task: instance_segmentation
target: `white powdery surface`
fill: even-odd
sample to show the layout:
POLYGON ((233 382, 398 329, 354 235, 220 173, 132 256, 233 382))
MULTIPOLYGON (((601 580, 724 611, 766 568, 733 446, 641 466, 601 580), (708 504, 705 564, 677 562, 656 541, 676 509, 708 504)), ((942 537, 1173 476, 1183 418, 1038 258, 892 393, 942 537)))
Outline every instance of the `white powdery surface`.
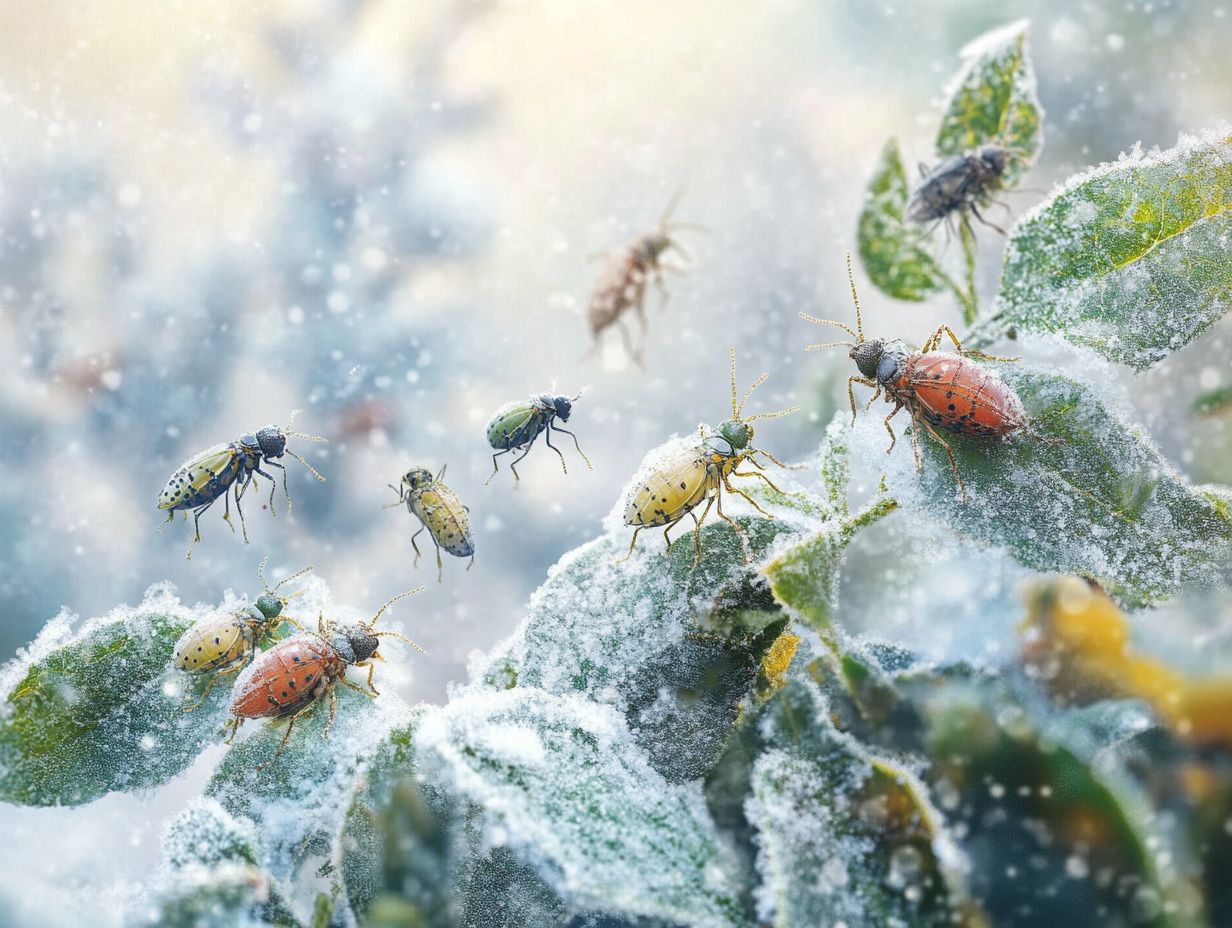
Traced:
POLYGON ((426 716, 416 734, 421 760, 458 794, 483 808, 489 844, 507 844, 516 849, 569 904, 581 910, 610 910, 709 928, 734 925, 739 912, 734 863, 709 818, 699 784, 669 784, 650 765, 618 712, 576 696, 556 696, 531 688, 497 691, 475 687, 456 692, 448 705, 426 716))

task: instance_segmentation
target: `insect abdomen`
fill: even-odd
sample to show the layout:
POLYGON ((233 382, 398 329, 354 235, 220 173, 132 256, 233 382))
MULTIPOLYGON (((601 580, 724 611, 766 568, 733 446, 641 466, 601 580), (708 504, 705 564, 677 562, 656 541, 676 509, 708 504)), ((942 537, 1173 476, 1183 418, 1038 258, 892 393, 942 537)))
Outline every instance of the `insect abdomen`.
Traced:
POLYGON ((544 427, 546 420, 538 408, 528 403, 519 403, 505 408, 497 412, 487 426, 487 435, 489 443, 495 450, 506 450, 522 447, 535 437, 544 427))
POLYGON ((465 509, 456 495, 447 486, 438 483, 411 499, 412 509, 432 535, 437 544, 451 554, 460 557, 468 557, 474 553, 474 541, 469 526, 469 520, 465 509))
POLYGON ((231 711, 236 717, 257 718, 289 714, 323 695, 332 680, 343 672, 343 662, 327 643, 311 638, 292 638, 275 646, 258 657, 236 684, 231 711))
POLYGON ((717 478, 710 470, 708 457, 703 449, 697 448, 694 459, 682 466, 654 471, 630 496, 624 516, 625 524, 633 526, 666 525, 680 520, 711 493, 717 478))
POLYGON ((206 620, 191 627, 178 641, 173 652, 173 665, 179 670, 192 674, 208 672, 233 666, 246 658, 252 651, 253 645, 244 634, 244 626, 231 617, 225 617, 213 620, 206 620))
POLYGON ((596 284, 588 303, 587 315, 592 334, 596 335, 614 322, 624 313, 641 302, 645 292, 647 277, 644 261, 635 248, 614 258, 596 284))
POLYGON ((217 499, 232 485, 239 474, 244 460, 243 454, 231 444, 206 452, 184 465, 173 474, 159 496, 157 507, 164 510, 175 510, 195 508, 217 499))
POLYGON ((917 408, 928 422, 955 433, 988 436, 1007 435, 1026 424, 1026 417, 1021 402, 1014 391, 992 371, 967 358, 942 352, 914 355, 909 360, 899 389, 910 394, 917 408))

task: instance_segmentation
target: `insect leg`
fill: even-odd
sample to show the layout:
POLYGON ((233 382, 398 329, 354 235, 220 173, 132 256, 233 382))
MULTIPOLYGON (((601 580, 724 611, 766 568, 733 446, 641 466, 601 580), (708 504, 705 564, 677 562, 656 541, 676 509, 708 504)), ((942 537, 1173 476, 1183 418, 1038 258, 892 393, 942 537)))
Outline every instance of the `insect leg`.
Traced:
POLYGON ((185 705, 182 710, 186 712, 194 710, 203 704, 210 691, 219 677, 231 675, 238 673, 245 667, 242 663, 237 666, 219 671, 212 675, 200 697, 197 701, 189 705, 185 705))
POLYGON ((878 382, 872 379, 861 376, 852 376, 848 378, 848 390, 849 398, 853 419, 853 425, 855 424, 857 412, 853 388, 855 383, 859 383, 863 385, 875 388, 879 386, 878 382))
MULTIPOLYGON (((772 489, 781 494, 786 495, 783 490, 776 485, 763 473, 759 471, 743 472, 733 471, 731 476, 744 477, 753 477, 760 478, 769 485, 772 489)), ((729 486, 728 489, 734 492, 741 492, 729 486)))
POLYGON ((175 510, 168 511, 167 517, 159 528, 157 529, 156 534, 160 535, 165 531, 166 525, 174 520, 175 510))
POLYGON ((570 431, 563 428, 558 425, 549 424, 556 431, 568 435, 574 440, 576 449, 587 465, 589 469, 593 471, 593 466, 587 456, 582 450, 575 434, 570 431))
POLYGON ((953 330, 947 325, 941 325, 935 335, 938 345, 940 341, 940 337, 943 332, 948 335, 958 353, 964 356, 971 356, 987 360, 1007 362, 1015 362, 1021 359, 1014 357, 1004 357, 988 354, 977 349, 964 349, 953 330))
MULTIPOLYGON (((728 477, 724 476, 723 478, 724 489, 731 493, 742 496, 748 502, 759 512, 771 519, 775 518, 773 515, 765 511, 754 499, 741 489, 731 485, 728 477)), ((748 476, 759 476, 772 486, 776 491, 782 493, 783 491, 770 482, 768 478, 761 474, 751 472, 747 474, 734 474, 737 476, 747 477, 748 476)))
POLYGON ((544 431, 546 445, 557 453, 561 460, 562 464, 562 469, 567 476, 567 468, 563 453, 550 442, 550 436, 552 429, 551 421, 550 419, 544 431))
POLYGON ((331 729, 336 715, 337 699, 335 688, 331 686, 329 690, 330 700, 330 709, 326 724, 322 734, 323 740, 327 740, 329 732, 331 729))
POLYGON ((941 445, 945 450, 947 454, 951 468, 955 476, 961 492, 962 502, 965 504, 969 499, 950 444, 935 431, 931 424, 924 420, 920 420, 924 426, 929 432, 941 445))
MULTIPOLYGON (((534 443, 539 436, 540 432, 536 433, 525 446, 526 450, 516 459, 512 461, 510 467, 514 474, 516 480, 520 480, 516 470, 516 464, 522 461, 529 453, 534 443)), ((563 465, 563 456, 562 463, 563 465)))
MULTIPOLYGON (((268 504, 272 515, 276 517, 276 513, 274 505, 274 498, 276 490, 277 482, 272 476, 261 470, 258 466, 254 468, 255 473, 260 475, 271 481, 271 490, 268 504)), ((283 471, 283 478, 284 490, 288 503, 288 515, 291 510, 291 501, 287 485, 287 479, 286 470, 284 466, 268 459, 264 462, 271 466, 277 467, 283 471)))
POLYGON ((242 511, 242 505, 241 500, 243 493, 243 487, 237 484, 237 487, 234 493, 237 510, 241 524, 243 540, 247 545, 249 541, 246 530, 246 523, 242 511))
MULTIPOLYGON (((352 683, 344 678, 338 678, 337 682, 355 691, 372 698, 381 695, 374 689, 369 691, 358 685, 352 683)), ((372 673, 375 669, 374 665, 367 665, 369 668, 369 681, 371 681, 372 673)))
POLYGON ((913 412, 913 424, 911 428, 912 445, 915 463, 917 471, 922 470, 922 463, 920 453, 918 440, 919 424, 919 417, 913 412))
MULTIPOLYGON (((498 470, 497 457, 501 455, 509 453, 512 449, 507 448, 492 455, 494 470, 485 483, 485 487, 496 474, 498 470)), ((515 472, 515 479, 517 478, 516 471, 515 472)))
POLYGON ((700 517, 692 513, 695 523, 694 541, 695 549, 695 555, 694 566, 696 567, 700 562, 702 550, 700 530, 714 502, 714 497, 707 498, 707 504, 700 517))
POLYGON ((234 717, 225 724, 224 728, 228 726, 231 728, 231 732, 225 740, 224 743, 230 745, 232 742, 244 720, 242 717, 234 717))
MULTIPOLYGON (((641 349, 634 346, 632 339, 626 326, 620 320, 616 320, 615 324, 620 333, 626 352, 638 367, 644 369, 644 364, 641 349)), ((645 335, 645 327, 643 322, 642 333, 642 340, 644 343, 645 335)))
POLYGON ((664 529, 664 535, 666 547, 665 548, 665 554, 669 552, 672 542, 669 536, 670 529, 675 526, 678 522, 669 522, 664 529))
POLYGON ((904 407, 899 403, 884 420, 884 424, 892 439, 891 444, 887 450, 887 454, 891 453, 896 443, 896 436, 890 424, 890 420, 904 407))
POLYGON ((644 526, 636 527, 632 537, 628 551, 624 558, 619 559, 618 563, 623 563, 631 558, 636 542, 637 537, 644 526))
POLYGON ((228 525, 234 534, 234 526, 232 522, 229 509, 230 499, 230 494, 224 492, 223 496, 224 502, 224 512, 223 519, 228 525))
POLYGON ((186 554, 186 559, 190 560, 193 549, 196 544, 200 542, 201 538, 199 531, 199 517, 212 506, 215 500, 211 500, 193 511, 194 521, 194 539, 191 541, 186 554))
POLYGON ((435 537, 433 537, 434 544, 436 548, 436 558, 438 566, 438 583, 442 582, 443 571, 443 567, 439 543, 437 543, 435 537))
POLYGON ((999 226, 985 219, 979 211, 974 202, 972 202, 969 207, 972 213, 980 223, 994 230, 1003 236, 1007 236, 1007 232, 999 226))
POLYGON ((416 538, 425 530, 426 526, 422 525, 421 526, 420 530, 413 534, 411 541, 412 541, 412 546, 415 552, 415 558, 413 563, 413 567, 416 567, 421 557, 421 553, 416 542, 416 538))
POLYGON ((286 729, 272 758, 258 765, 256 769, 265 769, 272 765, 282 753, 287 744, 295 723, 298 719, 315 708, 316 702, 314 701, 292 715, 291 715, 286 729))
POLYGON ((751 548, 744 529, 739 523, 724 513, 721 507, 721 499, 722 485, 716 485, 714 498, 716 511, 719 517, 731 525, 740 540, 746 563, 751 562, 753 558, 751 548))

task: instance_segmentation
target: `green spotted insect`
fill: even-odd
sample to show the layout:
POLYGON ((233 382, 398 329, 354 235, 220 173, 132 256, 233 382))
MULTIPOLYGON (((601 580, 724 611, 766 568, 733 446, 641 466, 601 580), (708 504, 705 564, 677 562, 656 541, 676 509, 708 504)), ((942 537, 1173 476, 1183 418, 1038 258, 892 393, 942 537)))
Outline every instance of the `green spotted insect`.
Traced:
POLYGON ((415 539, 426 529, 434 543, 438 568, 438 583, 442 578, 441 548, 454 556, 471 558, 467 570, 473 565, 475 548, 473 536, 469 524, 469 510, 452 490, 444 484, 445 466, 434 478, 430 470, 421 467, 409 469, 402 479, 400 488, 389 485, 399 496, 398 501, 383 508, 392 508, 405 504, 409 512, 421 521, 421 528, 413 534, 411 541, 415 552, 414 567, 418 565, 421 554, 415 539))
POLYGON ((281 624, 285 622, 302 629, 298 622, 283 611, 290 600, 302 594, 302 589, 283 598, 277 595, 277 589, 313 570, 311 565, 284 579, 271 588, 266 581, 264 573, 267 558, 263 558, 257 569, 264 593, 243 609, 202 619, 185 631, 176 644, 173 653, 173 667, 192 676, 212 675, 197 701, 184 707, 188 712, 201 705, 219 678, 240 673, 262 645, 273 640, 281 624))
POLYGON ((497 457, 516 450, 524 452, 509 465, 516 479, 520 479, 515 465, 523 460, 540 434, 544 434, 546 443, 560 456, 563 471, 567 474, 567 466, 562 452, 551 443, 550 438, 553 431, 569 435, 574 441, 576 449, 588 467, 593 470, 591 463, 580 447, 576 435, 557 424, 557 420, 567 422, 571 414, 572 404, 578 400, 581 394, 571 397, 546 393, 506 404, 494 413, 486 428, 488 443, 497 451, 492 456, 494 469, 485 484, 489 483, 498 471, 497 457))
POLYGON ((742 399, 737 403, 735 351, 732 347, 730 355, 732 417, 714 430, 699 425, 699 444, 681 444, 669 449, 663 457, 652 461, 631 489, 626 502, 624 523, 635 528, 625 560, 632 556, 638 535, 644 528, 662 526, 668 550, 672 543, 669 533, 687 514, 694 519, 695 566, 701 560, 700 528, 713 505, 719 517, 731 525, 747 547, 744 529, 722 510, 722 491, 739 495, 765 516, 772 518, 751 496, 729 482, 731 477, 757 477, 779 492, 783 492, 763 473, 756 456, 761 455, 780 467, 786 467, 768 452, 752 445, 754 430, 751 423, 756 420, 782 417, 798 410, 798 406, 772 413, 760 413, 746 418, 741 414, 753 390, 767 379, 768 374, 762 374, 746 391, 742 399), (757 469, 746 472, 736 470, 745 460, 757 469), (693 511, 703 501, 706 505, 699 518, 693 511))
POLYGON ((194 538, 189 544, 186 557, 190 560, 195 546, 200 540, 199 517, 221 497, 225 504, 224 519, 232 529, 228 490, 232 489, 243 532, 244 543, 249 543, 240 500, 249 484, 255 485, 257 474, 271 481, 269 504, 271 514, 275 514, 273 501, 276 488, 274 477, 261 469, 262 462, 282 470, 288 514, 293 506, 287 486, 285 467, 274 459, 288 455, 301 462, 320 481, 326 480, 309 462, 286 447, 288 436, 319 442, 327 442, 323 437, 291 431, 291 426, 299 410, 294 410, 285 429, 270 425, 226 443, 214 446, 192 457, 175 471, 158 497, 157 507, 169 513, 159 533, 172 521, 177 511, 192 511, 194 523, 194 538))

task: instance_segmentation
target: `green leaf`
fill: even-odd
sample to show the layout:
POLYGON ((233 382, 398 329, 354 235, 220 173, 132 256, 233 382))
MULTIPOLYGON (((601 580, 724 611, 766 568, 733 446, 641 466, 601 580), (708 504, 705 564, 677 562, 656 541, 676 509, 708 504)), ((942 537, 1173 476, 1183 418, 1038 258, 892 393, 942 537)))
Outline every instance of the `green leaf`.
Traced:
POLYGON ((1027 567, 1047 572, 1074 573, 1095 579, 1124 604, 1138 607, 1173 595, 1186 585, 1222 585, 1232 552, 1232 514, 1224 497, 1188 484, 1142 433, 1111 413, 1091 388, 1071 379, 1018 363, 999 366, 1003 379, 1019 393, 1031 424, 1005 440, 947 434, 970 498, 964 505, 944 451, 928 432, 921 430, 922 471, 915 470, 908 436, 902 436, 892 456, 884 455, 888 440, 878 416, 863 416, 852 444, 871 468, 886 468, 890 491, 902 505, 934 516, 954 530, 990 545, 1002 545, 1027 567))
POLYGON ((865 272, 874 285, 890 296, 903 300, 922 301, 949 285, 947 276, 933 256, 930 242, 923 228, 904 219, 904 213, 909 194, 909 188, 897 141, 892 138, 886 144, 868 185, 858 223, 858 249, 865 272))
POLYGON ((760 883, 754 894, 759 923, 778 926, 845 924, 852 926, 963 924, 975 912, 964 891, 958 867, 963 858, 921 783, 910 773, 885 759, 877 758, 834 727, 825 698, 813 683, 797 679, 790 682, 743 724, 707 785, 708 797, 719 821, 732 828, 739 844, 755 853, 760 883))
POLYGON ((417 733, 418 749, 431 778, 482 810, 489 840, 516 853, 519 859, 535 862, 540 875, 574 912, 596 911, 712 928, 747 924, 740 900, 740 877, 705 808, 697 783, 673 784, 654 770, 621 716, 615 709, 575 696, 561 696, 521 687, 504 691, 471 689, 424 719, 417 733))
MULTIPOLYGON (((740 540, 727 524, 708 524, 702 529, 703 561, 695 568, 691 534, 684 531, 665 555, 661 535, 644 533, 632 558, 623 562, 632 529, 617 529, 566 555, 550 572, 548 581, 533 595, 526 616, 513 636, 496 649, 482 678, 490 687, 537 687, 556 694, 582 694, 604 701, 619 698, 640 743, 648 751, 657 770, 672 780, 690 780, 705 773, 737 719, 740 704, 753 689, 762 656, 779 632, 783 617, 754 564, 746 564, 740 540)), ((782 506, 776 519, 738 517, 758 558, 817 520, 782 506)))
POLYGON ((961 52, 965 64, 949 90, 949 99, 936 140, 936 150, 940 156, 956 155, 984 144, 994 143, 1013 149, 1017 155, 1010 159, 1002 179, 1004 187, 1012 187, 1043 146, 1042 123, 1043 113, 1036 94, 1035 79, 1027 48, 1027 22, 1020 21, 989 32, 970 43, 961 52))
POLYGON ((157 588, 136 610, 120 609, 108 616, 88 622, 75 634, 69 634, 66 621, 55 620, 31 648, 32 657, 17 661, 5 670, 5 700, 0 718, 0 799, 28 805, 79 805, 116 791, 156 787, 187 768, 206 744, 218 738, 227 709, 228 687, 216 687, 203 705, 191 713, 182 710, 184 678, 169 667, 175 641, 199 617, 184 608, 166 589, 157 588))
POLYGON ((1228 262, 1229 238, 1232 234, 1232 136, 1210 133, 1197 138, 1183 137, 1176 148, 1143 156, 1137 153, 1075 177, 1015 226, 1008 242, 997 314, 976 335, 984 343, 1010 328, 1025 332, 1057 332, 1071 342, 1090 347, 1111 360, 1144 370, 1194 339, 1223 315, 1232 296, 1232 262, 1228 262))

